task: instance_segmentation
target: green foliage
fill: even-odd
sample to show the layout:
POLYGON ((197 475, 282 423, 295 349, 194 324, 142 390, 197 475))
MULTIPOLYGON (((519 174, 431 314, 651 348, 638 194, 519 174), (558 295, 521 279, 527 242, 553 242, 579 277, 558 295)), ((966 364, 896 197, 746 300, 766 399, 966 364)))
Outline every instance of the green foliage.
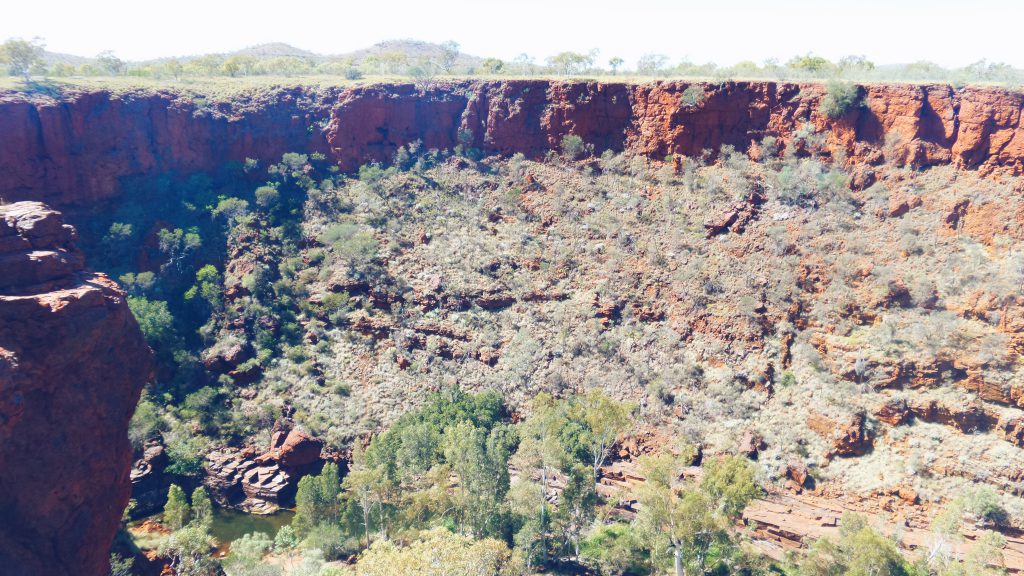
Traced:
POLYGON ((583 140, 579 135, 567 134, 561 139, 561 150, 563 155, 567 158, 573 160, 577 159, 585 153, 587 149, 587 147, 583 140))
POLYGON ((751 463, 736 456, 716 463, 708 463, 707 475, 700 485, 677 494, 675 484, 685 463, 669 454, 642 458, 641 466, 647 481, 638 493, 641 509, 637 519, 639 529, 650 539, 652 556, 659 565, 674 565, 677 574, 684 570, 699 574, 707 573, 728 565, 733 557, 742 554, 731 532, 732 526, 747 503, 758 493, 751 463), (663 550, 671 550, 671 556, 664 554, 663 550))
POLYGON ((222 563, 227 576, 277 576, 282 573, 280 567, 264 562, 264 557, 270 549, 272 542, 269 536, 261 532, 246 534, 231 543, 230 553, 222 563))
POLYGON ((109 258, 119 260, 127 260, 135 243, 135 237, 134 228, 131 223, 113 222, 101 241, 105 249, 109 251, 109 258))
POLYGON ((176 339, 176 334, 174 330, 174 320, 165 301, 152 301, 144 297, 128 297, 128 304, 147 342, 155 348, 168 345, 176 339))
POLYGON ((160 555, 169 558, 177 576, 214 576, 219 573, 220 564, 210 557, 210 550, 214 543, 214 539, 210 535, 203 524, 193 523, 173 532, 158 548, 160 555))
POLYGON ((275 186, 261 186, 254 191, 256 204, 262 208, 267 209, 273 208, 280 201, 280 194, 275 186))
POLYGON ((147 440, 155 437, 166 428, 162 419, 159 407, 151 401, 145 393, 140 399, 129 425, 129 438, 135 448, 140 448, 147 440))
POLYGON ((684 90, 680 97, 680 106, 687 109, 699 107, 703 103, 706 98, 706 93, 704 87, 697 85, 691 85, 684 90))
POLYGON ((37 38, 30 41, 14 38, 8 40, 0 46, 0 61, 6 64, 11 74, 21 76, 26 83, 30 81, 33 69, 43 64, 44 45, 41 40, 37 38))
POLYGON ((247 200, 231 197, 220 200, 212 212, 214 216, 226 219, 230 225, 234 225, 244 221, 249 212, 249 204, 247 200))
POLYGON ((965 510, 980 520, 997 524, 1005 522, 1007 514, 1001 503, 998 494, 990 487, 984 486, 970 492, 964 497, 963 506, 965 510))
MULTIPOLYGON (((509 487, 508 461, 515 439, 513 431, 504 425, 495 426, 488 431, 486 427, 477 427, 468 421, 462 421, 447 428, 444 433, 444 459, 456 476, 459 495, 454 501, 457 508, 456 517, 463 533, 468 533, 478 537, 500 535, 504 527, 505 513, 504 499, 509 487)), ((429 451, 429 446, 422 447, 429 451)))
POLYGON ((200 301, 204 302, 207 309, 207 315, 211 311, 221 310, 222 304, 223 278, 216 268, 212 265, 208 264, 199 269, 196 273, 196 284, 183 294, 186 301, 200 301))
POLYGON ((275 551, 279 553, 285 553, 295 549, 298 545, 299 539, 293 527, 289 525, 287 525, 280 528, 274 540, 273 546, 275 551))
POLYGON ((191 512, 190 506, 187 500, 186 494, 182 488, 175 484, 171 484, 168 494, 163 513, 163 524, 171 530, 179 530, 189 523, 191 512))
POLYGON ((203 472, 203 459, 202 455, 204 447, 202 440, 198 437, 176 435, 167 439, 167 451, 170 462, 167 468, 167 472, 184 476, 195 477, 201 476, 203 472))
POLYGON ((821 109, 830 119, 837 119, 845 115, 859 103, 860 97, 860 87, 855 84, 835 80, 827 82, 826 89, 826 95, 821 102, 821 109))
POLYGON ((336 524, 339 519, 339 497, 341 490, 341 484, 338 467, 333 463, 327 463, 320 474, 305 476, 300 480, 296 497, 296 514, 293 520, 293 526, 296 532, 303 535, 309 534, 313 529, 322 524, 336 524))
POLYGON ((499 395, 491 391, 474 394, 468 394, 456 386, 430 395, 422 408, 404 415, 386 432, 374 438, 365 454, 370 467, 382 466, 388 479, 396 480, 407 474, 424 472, 434 463, 444 462, 443 439, 448 429, 465 422, 489 435, 491 430, 507 415, 499 395))
POLYGON ((713 459, 704 464, 705 472, 699 488, 709 495, 712 501, 717 503, 721 511, 726 517, 735 518, 739 516, 750 501, 760 495, 761 491, 756 481, 756 469, 746 458, 736 457, 721 459, 713 459))
POLYGON ((808 54, 801 56, 796 56, 787 62, 787 66, 792 69, 814 73, 820 72, 828 70, 834 66, 830 61, 825 58, 808 54))
POLYGON ((587 54, 572 52, 561 52, 547 59, 548 64, 559 74, 567 76, 579 74, 593 66, 596 57, 596 53, 591 53, 587 54))
POLYGON ((600 525, 593 530, 581 544, 579 554, 585 564, 594 568, 603 576, 615 576, 623 574, 644 574, 647 555, 642 539, 632 525, 620 522, 607 525, 600 525))
POLYGON ((321 551, 325 560, 339 560, 356 551, 357 546, 348 539, 341 526, 330 523, 321 523, 309 530, 303 542, 307 549, 321 551))
POLYGON ((511 552, 503 542, 489 539, 478 540, 452 533, 442 527, 424 532, 421 538, 404 547, 400 547, 392 541, 381 540, 376 543, 360 557, 355 567, 355 573, 361 576, 415 576, 442 573, 446 576, 509 576, 518 573, 511 552))
POLYGON ((807 555, 800 564, 798 571, 800 576, 830 576, 834 575, 851 576, 908 576, 913 573, 910 563, 901 555, 893 541, 880 535, 867 524, 866 518, 855 514, 845 514, 841 522, 839 539, 835 542, 828 539, 822 539, 814 543, 807 555))
POLYGON ((133 576, 134 557, 124 557, 116 553, 111 553, 110 558, 110 576, 133 576))
POLYGON ((186 230, 179 228, 171 229, 162 229, 158 232, 159 248, 167 260, 162 266, 162 270, 174 269, 182 273, 202 245, 202 241, 197 228, 193 227, 186 230))
POLYGON ((153 272, 148 272, 130 273, 126 273, 119 278, 121 283, 130 296, 144 296, 151 292, 156 285, 156 278, 153 272))
POLYGON ((779 201, 790 204, 814 207, 848 197, 849 190, 847 185, 848 177, 837 170, 825 167, 820 161, 808 159, 801 159, 787 164, 775 176, 774 193, 779 201))
POLYGON ((208 493, 204 487, 200 486, 193 491, 191 501, 191 521, 195 522, 208 526, 213 522, 213 505, 208 493))

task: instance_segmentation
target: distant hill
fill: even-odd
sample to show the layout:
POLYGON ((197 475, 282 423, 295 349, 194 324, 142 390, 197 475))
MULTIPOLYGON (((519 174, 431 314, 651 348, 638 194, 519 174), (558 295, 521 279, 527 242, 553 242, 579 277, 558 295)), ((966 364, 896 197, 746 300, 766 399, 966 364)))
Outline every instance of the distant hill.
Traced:
MULTIPOLYGON (((442 52, 442 45, 428 42, 409 39, 399 39, 381 42, 370 47, 330 57, 336 59, 350 59, 357 64, 368 58, 389 53, 398 53, 402 54, 411 60, 416 60, 420 58, 435 58, 442 52)), ((483 62, 484 58, 476 56, 460 53, 455 65, 462 67, 474 67, 483 62)))
POLYGON ((298 48, 285 43, 268 43, 249 47, 225 54, 225 56, 252 56, 261 59, 268 58, 291 57, 315 60, 322 60, 324 57, 313 52, 298 48))
MULTIPOLYGON (((369 47, 345 53, 325 55, 306 50, 284 43, 264 43, 225 53, 189 55, 175 57, 182 63, 210 56, 229 58, 233 56, 250 56, 260 60, 290 57, 318 63, 331 60, 350 60, 357 65, 366 59, 387 54, 401 54, 411 61, 423 58, 436 58, 442 53, 442 44, 406 39, 385 41, 369 47)), ((50 52, 46 52, 44 58, 48 66, 64 63, 79 66, 96 62, 97 58, 50 52)), ((461 68, 471 68, 479 65, 485 59, 474 55, 460 54, 455 65, 461 68)), ((127 64, 144 65, 166 62, 172 57, 163 57, 141 61, 128 61, 127 64)))

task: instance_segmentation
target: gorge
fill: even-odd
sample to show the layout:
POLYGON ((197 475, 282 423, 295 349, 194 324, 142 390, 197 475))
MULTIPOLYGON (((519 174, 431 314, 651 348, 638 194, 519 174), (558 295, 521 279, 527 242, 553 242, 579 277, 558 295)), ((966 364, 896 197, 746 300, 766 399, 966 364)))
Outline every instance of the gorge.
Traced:
MULTIPOLYGON (((771 504, 814 495, 808 515, 833 527, 814 505, 889 511, 895 524, 923 532, 941 503, 969 483, 994 487, 1011 499, 1024 495, 1024 395, 1018 363, 1024 337, 1024 297, 1018 295, 1020 259, 1013 243, 1024 239, 1024 93, 993 87, 874 85, 858 87, 858 104, 835 118, 823 111, 823 85, 752 82, 631 84, 513 80, 260 89, 221 97, 177 90, 0 95, 0 468, 19 472, 0 476, 0 514, 29 527, 28 534, 0 534, 0 566, 24 566, 23 574, 104 574, 107 553, 131 489, 128 420, 153 364, 122 289, 82 260, 115 262, 102 237, 124 206, 142 207, 163 188, 147 178, 211 175, 211 207, 267 175, 247 166, 272 164, 290 153, 304 158, 277 171, 280 207, 250 208, 262 221, 246 224, 226 209, 204 219, 230 222, 217 252, 197 257, 181 287, 144 295, 172 300, 206 264, 224 276, 216 292, 223 319, 196 349, 203 388, 232 391, 225 403, 242 414, 244 443, 206 461, 208 476, 226 478, 238 467, 291 482, 226 480, 224 503, 265 507, 264 495, 290 492, 309 466, 348 459, 321 447, 340 449, 395 421, 429 393, 450 384, 502 392, 517 417, 535 393, 600 389, 644 409, 644 427, 618 446, 624 461, 669 442, 658 431, 679 429, 695 438, 693 420, 704 420, 708 453, 751 453, 780 496, 747 515, 765 525, 787 519, 771 504), (432 149, 461 151, 392 173, 388 164, 432 149), (294 323, 295 340, 261 359, 261 334, 280 336, 294 323), (249 308, 256 299, 288 301, 288 316, 249 308), (318 195, 294 194, 297 181, 318 171, 331 175, 308 186, 318 195), (81 255, 75 233, 54 209, 63 211, 94 251, 81 255), (303 290, 273 292, 291 273, 303 290), (294 237, 274 239, 264 223, 276 224, 294 237), (565 137, 578 137, 582 150, 569 154, 565 137), (972 285, 949 286, 950 277, 976 279, 972 285), (41 441, 54 445, 44 458, 35 457, 41 441), (812 186, 785 179, 803 171, 812 186), (948 333, 964 337, 934 342, 932 335, 948 333)), ((188 225, 160 212, 133 223, 139 249, 126 252, 121 272, 161 274, 169 260, 158 232, 188 225)), ((764 531, 762 542, 800 544, 799 529, 778 525, 764 531)))

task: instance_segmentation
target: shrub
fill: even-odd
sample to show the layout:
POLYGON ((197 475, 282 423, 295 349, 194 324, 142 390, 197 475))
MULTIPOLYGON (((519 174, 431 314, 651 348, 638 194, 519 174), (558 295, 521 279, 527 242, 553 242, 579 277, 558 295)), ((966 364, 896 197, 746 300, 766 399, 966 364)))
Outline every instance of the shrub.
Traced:
POLYGON ((586 146, 582 138, 576 135, 568 134, 563 137, 561 143, 561 148, 562 152, 565 157, 573 160, 579 158, 586 150, 586 146))
POLYGON ((833 80, 828 83, 826 87, 827 92, 821 103, 821 109, 830 119, 837 119, 843 116, 858 104, 860 97, 860 87, 855 84, 833 80))
POLYGON ((706 94, 703 87, 696 85, 692 85, 686 88, 680 97, 680 106, 684 108, 694 108, 703 103, 706 98, 706 94))
POLYGON ((128 297, 128 304, 146 340, 151 346, 155 347, 168 342, 174 338, 174 319, 169 310, 166 301, 151 301, 143 297, 128 297))
POLYGON ((277 204, 280 198, 280 194, 276 188, 271 186, 261 186, 255 190, 255 198, 256 204, 263 208, 270 208, 277 204))
POLYGON ((966 496, 965 503, 966 510, 980 520, 1000 524, 1006 520, 1007 514, 1000 502, 998 494, 990 487, 983 487, 966 496))

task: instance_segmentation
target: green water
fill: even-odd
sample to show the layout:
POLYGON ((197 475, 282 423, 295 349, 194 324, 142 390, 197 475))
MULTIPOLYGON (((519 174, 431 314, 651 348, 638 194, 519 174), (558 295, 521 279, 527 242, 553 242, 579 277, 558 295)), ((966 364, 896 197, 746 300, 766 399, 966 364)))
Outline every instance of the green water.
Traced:
MULTIPOLYGON (((230 543, 246 534, 256 532, 262 532, 274 538, 280 528, 290 524, 295 514, 293 510, 283 510, 271 515, 256 515, 230 509, 214 508, 213 518, 209 530, 210 534, 217 540, 217 550, 218 556, 222 556, 229 551, 230 543)), ((161 521, 163 514, 156 514, 152 516, 134 521, 130 525, 138 525, 147 520, 161 521)))
POLYGON ((294 513, 290 510, 283 510, 271 515, 255 515, 228 509, 215 509, 213 520, 210 527, 210 533, 218 542, 218 549, 225 552, 229 544, 245 534, 255 532, 262 532, 274 538, 280 528, 291 523, 294 513))

